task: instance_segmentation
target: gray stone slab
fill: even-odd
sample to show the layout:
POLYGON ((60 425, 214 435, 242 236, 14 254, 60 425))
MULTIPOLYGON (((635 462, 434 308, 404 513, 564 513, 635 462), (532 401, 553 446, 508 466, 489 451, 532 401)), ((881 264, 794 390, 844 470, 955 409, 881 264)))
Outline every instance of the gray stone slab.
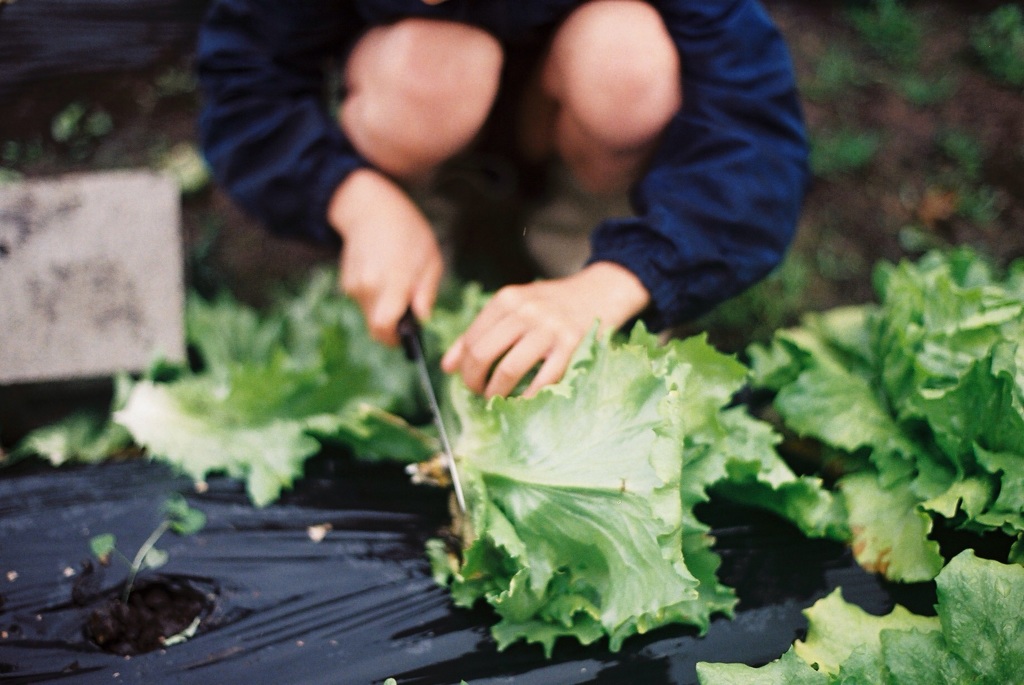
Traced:
POLYGON ((184 294, 179 191, 171 178, 146 171, 119 171, 84 174, 0 186, 0 384, 101 377, 120 370, 143 370, 158 353, 174 361, 184 358, 184 294))

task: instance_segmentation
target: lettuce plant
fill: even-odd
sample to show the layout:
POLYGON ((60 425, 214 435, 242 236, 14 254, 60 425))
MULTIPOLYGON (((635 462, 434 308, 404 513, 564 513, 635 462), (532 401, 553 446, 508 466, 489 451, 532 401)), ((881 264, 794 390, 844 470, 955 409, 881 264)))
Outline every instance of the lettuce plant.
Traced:
POLYGON ((491 630, 500 649, 520 639, 541 644, 549 655, 558 636, 572 636, 586 645, 607 635, 611 651, 617 651, 626 637, 671 623, 685 623, 705 631, 713 613, 731 614, 737 597, 716 579, 718 562, 707 527, 694 516, 694 505, 707 500, 710 486, 729 480, 731 495, 754 504, 773 501, 780 511, 790 506, 810 533, 834 532, 834 505, 816 479, 798 479, 775 453, 776 433, 738 408, 725 408, 748 372, 736 359, 718 353, 701 337, 661 344, 639 324, 627 340, 591 337, 581 345, 565 378, 532 397, 480 399, 454 378, 450 390, 455 455, 466 492, 469 510, 460 525, 461 549, 450 549, 438 539, 429 545, 436 578, 450 587, 456 605, 469 606, 484 599, 501 619, 491 630))
POLYGON ((820 441, 826 448, 825 468, 841 472, 837 484, 847 508, 854 552, 861 565, 898 581, 921 581, 933 578, 945 562, 931 534, 936 523, 979 534, 998 531, 1016 540, 1009 559, 1024 561, 1024 262, 1017 262, 1002 278, 973 251, 960 250, 946 254, 934 252, 915 263, 883 264, 875 272, 880 304, 838 309, 806 317, 800 327, 779 332, 769 346, 754 345, 750 350, 756 384, 777 391, 775 407, 790 430, 820 441))
POLYGON ((273 501, 302 474, 305 460, 320 450, 324 442, 339 441, 353 445, 365 458, 382 455, 369 436, 382 434, 382 447, 395 446, 387 437, 399 429, 401 453, 390 452, 387 456, 418 460, 430 455, 434 440, 416 431, 406 429, 395 414, 413 414, 417 401, 415 377, 400 351, 372 343, 355 302, 334 294, 335 278, 328 270, 317 273, 300 293, 282 299, 270 311, 260 314, 225 295, 211 302, 192 296, 187 305, 188 340, 200 358, 203 366, 170 382, 141 381, 134 386, 123 407, 113 416, 152 457, 168 462, 198 481, 215 472, 245 480, 250 499, 260 507, 273 501))

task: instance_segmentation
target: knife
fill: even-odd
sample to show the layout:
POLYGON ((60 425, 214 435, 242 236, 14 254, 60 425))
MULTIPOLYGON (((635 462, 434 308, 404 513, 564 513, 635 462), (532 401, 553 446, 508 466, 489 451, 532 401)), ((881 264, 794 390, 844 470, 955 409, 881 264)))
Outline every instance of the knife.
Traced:
POLYGON ((458 506, 462 512, 466 511, 465 499, 451 446, 441 414, 436 395, 429 373, 424 353, 422 333, 419 323, 409 307, 399 322, 397 328, 403 348, 408 359, 415 363, 423 392, 427 399, 434 423, 437 429, 443 452, 445 463, 451 478, 458 506))

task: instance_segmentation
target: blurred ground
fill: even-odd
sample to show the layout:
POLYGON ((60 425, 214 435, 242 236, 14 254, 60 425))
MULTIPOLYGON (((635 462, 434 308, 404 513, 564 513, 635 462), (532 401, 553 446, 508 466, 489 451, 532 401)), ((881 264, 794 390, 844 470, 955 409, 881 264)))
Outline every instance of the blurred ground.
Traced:
MULTIPOLYGON (((708 328, 717 345, 735 351, 806 311, 871 300, 870 270, 877 260, 913 256, 930 247, 971 243, 1002 264, 1024 253, 1024 88, 993 77, 989 62, 972 43, 999 2, 847 2, 816 0, 768 0, 765 4, 788 39, 798 74, 814 151, 815 180, 806 204, 798 237, 787 263, 763 284, 680 332, 708 328)), ((0 79, 0 182, 81 170, 166 166, 169 154, 195 142, 195 121, 200 99, 192 76, 191 41, 203 2, 196 0, 147 0, 131 21, 118 23, 117 1, 81 0, 108 8, 89 16, 94 70, 81 54, 61 77, 59 55, 34 73, 22 68, 0 79), (133 40, 166 45, 166 49, 129 54, 133 40), (124 26, 150 22, 152 30, 132 33, 124 26), (119 39, 127 59, 117 61, 119 39)), ((332 250, 272 237, 209 184, 184 196, 184 228, 190 280, 198 288, 230 287, 248 301, 261 302, 269 285, 305 270, 311 261, 334 260, 332 250)), ((463 205, 462 224, 501 223, 512 246, 534 209, 519 203, 500 167, 457 171, 432 209, 449 216, 453 203, 463 205), (466 173, 481 182, 464 183, 466 173)), ((27 40, 26 16, 48 2, 21 0, 0 10, 0 63, 13 64, 53 49, 27 40)), ((469 239, 462 263, 464 276, 489 279, 530 277, 522 264, 483 264, 480 255, 494 252, 492 241, 469 239)), ((560 225, 589 227, 596 207, 558 192, 541 212, 558 242, 560 225)))

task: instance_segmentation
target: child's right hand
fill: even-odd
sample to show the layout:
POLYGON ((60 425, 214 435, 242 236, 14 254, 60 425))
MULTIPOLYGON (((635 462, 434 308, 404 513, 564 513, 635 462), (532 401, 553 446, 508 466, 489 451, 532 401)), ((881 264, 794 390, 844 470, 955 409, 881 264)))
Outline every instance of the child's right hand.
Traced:
POLYGON ((358 169, 346 177, 335 192, 328 208, 328 220, 344 241, 339 261, 340 288, 360 305, 373 338, 389 345, 398 345, 397 323, 410 305, 418 319, 427 319, 435 301, 444 266, 439 246, 428 221, 404 191, 387 177, 372 169, 358 169))

